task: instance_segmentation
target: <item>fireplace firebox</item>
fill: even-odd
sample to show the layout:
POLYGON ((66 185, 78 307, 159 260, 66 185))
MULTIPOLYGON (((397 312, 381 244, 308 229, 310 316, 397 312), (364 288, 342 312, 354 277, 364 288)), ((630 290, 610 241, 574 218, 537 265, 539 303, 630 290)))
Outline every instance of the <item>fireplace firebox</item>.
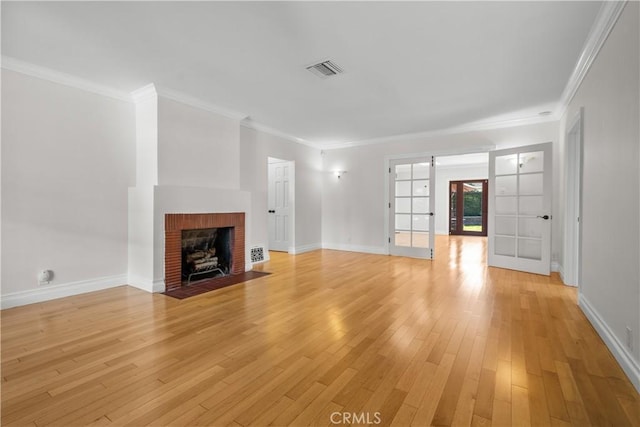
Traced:
POLYGON ((189 230, 182 230, 182 283, 188 285, 196 281, 229 274, 232 263, 232 257, 233 227, 223 227, 221 228, 216 228, 189 230))
POLYGON ((192 284, 197 281, 214 280, 220 276, 240 274, 245 271, 245 238, 244 233, 245 213, 206 213, 204 214, 165 214, 165 287, 167 291, 192 284))

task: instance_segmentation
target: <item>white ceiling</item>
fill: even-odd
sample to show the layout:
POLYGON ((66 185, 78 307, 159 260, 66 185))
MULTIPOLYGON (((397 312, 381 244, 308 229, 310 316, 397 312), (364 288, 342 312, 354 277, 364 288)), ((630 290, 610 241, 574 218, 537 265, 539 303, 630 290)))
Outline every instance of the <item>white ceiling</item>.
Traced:
POLYGON ((249 116, 255 122, 323 146, 411 133, 427 132, 494 118, 532 117, 541 111, 554 109, 577 62, 602 2, 554 1, 528 2, 51 2, 2 2, 2 55, 128 92, 152 83, 249 116), (304 69, 309 64, 330 58, 345 69, 345 74, 322 80, 304 69))

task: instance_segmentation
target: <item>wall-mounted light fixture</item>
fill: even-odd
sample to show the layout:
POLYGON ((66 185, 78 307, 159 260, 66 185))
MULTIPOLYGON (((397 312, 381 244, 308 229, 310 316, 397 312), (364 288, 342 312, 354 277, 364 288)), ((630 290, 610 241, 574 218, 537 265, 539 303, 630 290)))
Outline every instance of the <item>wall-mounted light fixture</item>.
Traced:
POLYGON ((334 171, 334 174, 338 177, 336 178, 340 179, 342 175, 347 173, 347 171, 343 170, 338 170, 334 171))

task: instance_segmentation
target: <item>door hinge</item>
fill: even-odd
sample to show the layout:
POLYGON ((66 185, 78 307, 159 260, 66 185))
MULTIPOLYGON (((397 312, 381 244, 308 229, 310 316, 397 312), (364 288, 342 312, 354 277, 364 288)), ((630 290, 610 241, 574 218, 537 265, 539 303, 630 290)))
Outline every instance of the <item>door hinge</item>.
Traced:
POLYGON ((388 205, 389 209, 391 208, 391 204, 389 201, 388 205))
POLYGON ((435 163, 434 156, 431 156, 431 166, 434 167, 435 165, 435 163))
POLYGON ((390 243, 391 243, 391 239, 389 236, 388 241, 390 243))
POLYGON ((433 249, 430 249, 430 258, 433 259, 433 249))
POLYGON ((391 172, 391 168, 389 168, 389 175, 391 172))

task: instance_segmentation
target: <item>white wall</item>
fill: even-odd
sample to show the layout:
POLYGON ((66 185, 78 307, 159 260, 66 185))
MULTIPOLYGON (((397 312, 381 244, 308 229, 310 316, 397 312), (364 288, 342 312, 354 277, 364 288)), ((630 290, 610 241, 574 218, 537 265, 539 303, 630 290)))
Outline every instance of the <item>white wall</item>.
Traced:
POLYGON ((561 131, 563 143, 567 131, 566 124, 584 107, 583 125, 584 145, 582 236, 582 282, 580 286, 580 302, 581 306, 636 386, 640 390, 640 274, 638 261, 640 257, 640 196, 637 189, 640 184, 639 159, 640 152, 639 61, 639 2, 629 2, 586 76, 562 120, 561 131), (626 345, 626 326, 633 330, 634 349, 630 350, 626 345))
POLYGON ((135 160, 136 180, 135 185, 141 187, 150 187, 158 184, 158 96, 154 94, 135 104, 136 147, 136 156, 135 160))
MULTIPOLYGON (((548 142, 558 143, 558 122, 547 122, 532 125, 429 137, 403 141, 329 150, 323 156, 322 229, 322 242, 325 247, 379 253, 384 253, 387 236, 385 236, 385 181, 388 175, 386 168, 386 159, 390 156, 405 155, 414 153, 455 154, 478 151, 481 147, 493 146, 497 148, 506 148, 548 142), (339 181, 333 173, 334 169, 348 171, 339 181)), ((561 224, 553 223, 552 253, 561 252, 562 239, 561 224)), ((559 202, 554 198, 554 216, 559 208, 559 202)), ((557 184, 557 174, 554 174, 554 184, 557 184)))
POLYGON ((136 100, 135 109, 136 147, 135 167, 136 173, 135 187, 128 188, 128 260, 127 283, 132 286, 152 291, 154 287, 153 281, 154 273, 154 213, 154 186, 158 184, 158 98, 155 90, 147 92, 145 98, 136 100))
POLYGON ((488 164, 483 165, 445 166, 436 166, 436 199, 435 228, 436 234, 440 234, 449 235, 449 182, 468 179, 488 179, 488 164))
POLYGON ((154 288, 154 271, 155 266, 154 245, 155 218, 154 213, 154 186, 129 187, 128 196, 128 259, 127 284, 152 292, 154 288))
POLYGON ((239 121, 235 120, 159 96, 158 105, 158 185, 169 185, 239 189, 240 172, 239 167, 239 121))
POLYGON ((135 180, 135 105, 3 69, 2 75, 2 294, 4 307, 23 294, 34 295, 57 287, 91 285, 99 282, 103 285, 123 283, 127 268, 127 189, 135 180), (42 269, 53 269, 56 278, 49 285, 39 286, 35 275, 42 269))
POLYGON ((268 246, 267 210, 267 189, 268 157, 295 161, 295 222, 294 243, 296 253, 321 247, 321 195, 322 191, 320 150, 316 149, 264 132, 242 126, 240 126, 240 183, 241 189, 251 192, 251 203, 253 212, 251 245, 263 245, 268 246))

